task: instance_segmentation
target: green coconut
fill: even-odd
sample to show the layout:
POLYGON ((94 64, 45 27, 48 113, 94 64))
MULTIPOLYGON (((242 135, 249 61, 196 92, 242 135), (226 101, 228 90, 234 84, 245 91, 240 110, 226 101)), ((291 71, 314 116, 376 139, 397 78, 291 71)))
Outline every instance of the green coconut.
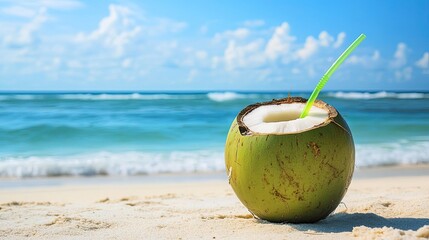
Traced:
POLYGON ((354 169, 355 151, 351 132, 347 124, 335 108, 319 100, 315 102, 307 117, 299 119, 299 115, 304 107, 306 99, 295 97, 288 98, 250 105, 241 111, 231 125, 226 141, 225 152, 226 169, 230 184, 239 199, 253 215, 259 218, 273 222, 307 223, 319 221, 334 211, 344 196, 351 181, 354 169))

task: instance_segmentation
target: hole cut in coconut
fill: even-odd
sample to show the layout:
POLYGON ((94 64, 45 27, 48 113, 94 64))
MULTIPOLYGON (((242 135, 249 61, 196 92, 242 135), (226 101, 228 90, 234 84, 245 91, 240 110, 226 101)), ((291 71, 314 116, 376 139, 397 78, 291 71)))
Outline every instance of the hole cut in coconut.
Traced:
POLYGON ((305 102, 293 102, 295 103, 273 104, 267 104, 258 106, 246 114, 242 119, 243 124, 247 127, 247 129, 254 133, 265 134, 288 134, 297 133, 309 130, 328 121, 329 119, 329 110, 326 108, 321 108, 315 105, 312 106, 308 115, 304 118, 299 118, 305 106, 305 102))

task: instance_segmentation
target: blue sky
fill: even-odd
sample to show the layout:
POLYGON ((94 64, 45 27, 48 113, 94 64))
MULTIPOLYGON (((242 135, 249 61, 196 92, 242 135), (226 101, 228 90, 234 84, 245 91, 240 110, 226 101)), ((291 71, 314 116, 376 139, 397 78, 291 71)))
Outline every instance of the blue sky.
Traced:
POLYGON ((361 33, 367 34, 366 39, 332 77, 325 89, 330 90, 429 90, 429 1, 422 0, 410 1, 383 0, 377 1, 256 1, 196 1, 89 1, 67 0, 14 1, 0 0, 0 90, 217 90, 270 90, 289 91, 312 90, 319 79, 344 49, 361 33))

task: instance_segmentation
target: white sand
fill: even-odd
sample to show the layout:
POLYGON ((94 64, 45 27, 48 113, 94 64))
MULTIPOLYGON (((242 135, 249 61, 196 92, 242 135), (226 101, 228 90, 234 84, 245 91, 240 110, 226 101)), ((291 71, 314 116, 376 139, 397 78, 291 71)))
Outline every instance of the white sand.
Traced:
POLYGON ((429 238, 429 173, 425 176, 402 176, 354 179, 347 194, 333 215, 315 224, 275 224, 255 219, 238 200, 226 180, 209 180, 182 182, 145 183, 86 185, 82 184, 61 186, 0 189, 0 239, 304 239, 408 239, 429 238))

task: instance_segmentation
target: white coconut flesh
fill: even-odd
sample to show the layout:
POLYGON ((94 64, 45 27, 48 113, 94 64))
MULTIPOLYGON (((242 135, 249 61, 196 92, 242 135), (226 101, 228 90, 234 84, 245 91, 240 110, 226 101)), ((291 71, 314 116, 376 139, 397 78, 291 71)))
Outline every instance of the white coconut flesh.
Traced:
POLYGON ((249 130, 255 133, 266 134, 289 134, 302 132, 314 128, 314 127, 323 123, 328 120, 329 114, 327 109, 323 109, 313 105, 307 116, 303 118, 299 118, 301 113, 305 107, 305 103, 289 103, 285 104, 261 105, 245 115, 243 118, 243 122, 249 130))

